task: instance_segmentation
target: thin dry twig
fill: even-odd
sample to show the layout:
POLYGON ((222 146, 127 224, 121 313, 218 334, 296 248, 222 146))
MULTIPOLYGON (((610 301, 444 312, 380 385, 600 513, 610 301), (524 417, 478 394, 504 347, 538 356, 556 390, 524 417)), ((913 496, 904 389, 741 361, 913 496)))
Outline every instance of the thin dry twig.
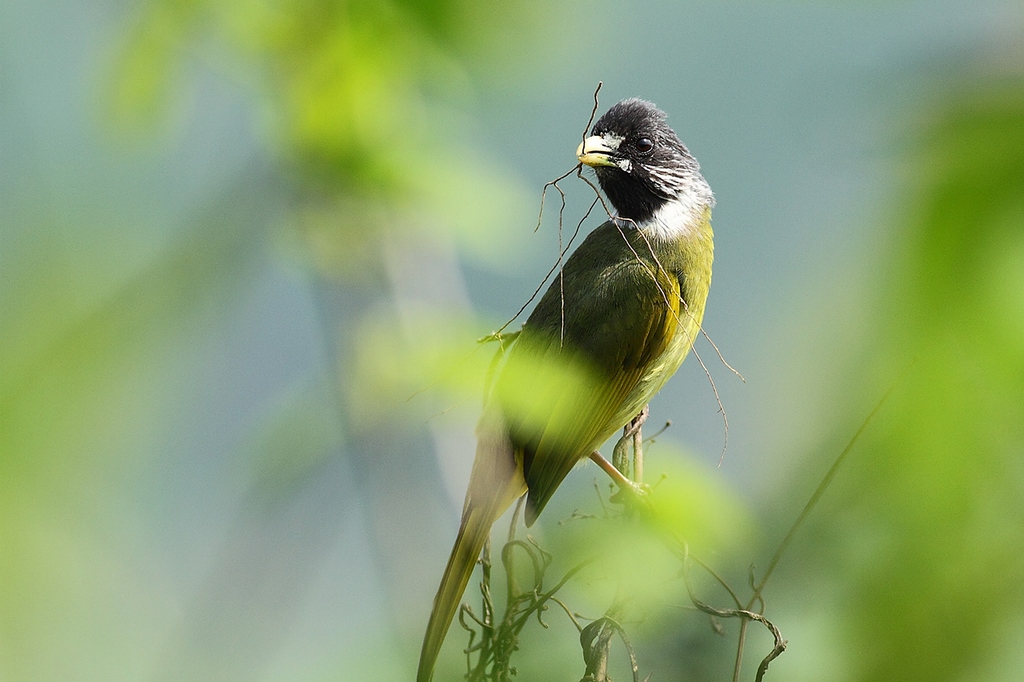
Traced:
POLYGON ((489 396, 494 376, 500 363, 503 358, 506 351, 505 343, 505 339, 509 337, 514 341, 518 336, 520 332, 516 331, 506 335, 497 332, 477 341, 479 345, 496 339, 499 343, 499 347, 488 366, 488 369, 485 375, 483 391, 483 400, 485 405, 489 396))
POLYGON ((583 141, 586 141, 587 132, 590 130, 599 107, 599 93, 603 85, 603 81, 599 81, 594 93, 593 96, 594 103, 591 114, 586 127, 584 129, 582 136, 583 141))
POLYGON ((858 441, 873 419, 883 406, 898 384, 898 379, 886 392, 864 420, 841 452, 836 458, 781 542, 772 557, 764 574, 754 590, 755 596, 759 596, 791 542, 794 536, 813 510, 858 441))
POLYGON ((544 277, 533 293, 514 315, 497 330, 481 340, 489 340, 493 337, 499 337, 505 329, 515 321, 538 296, 551 276, 561 265, 562 259, 571 247, 581 229, 583 224, 589 216, 597 202, 595 200, 578 223, 572 235, 561 252, 559 258, 544 277))
MULTIPOLYGON (((631 219, 619 218, 612 213, 596 186, 589 179, 582 175, 582 166, 577 172, 577 176, 585 181, 593 190, 601 201, 602 206, 609 218, 618 229, 623 239, 639 263, 645 268, 659 290, 668 309, 673 312, 677 323, 682 323, 678 315, 674 311, 668 295, 661 286, 655 274, 639 256, 623 231, 619 220, 635 224, 631 219)), ((711 385, 718 407, 723 419, 724 440, 719 465, 723 462, 727 449, 729 428, 727 414, 710 371, 691 344, 691 351, 697 359, 705 373, 711 385)), ((722 363, 738 376, 745 382, 741 374, 728 363, 721 354, 718 348, 703 329, 701 324, 697 322, 697 328, 701 333, 711 344, 722 363)), ((662 275, 668 277, 667 273, 654 252, 653 246, 643 231, 638 230, 662 275)), ((690 313, 685 301, 681 300, 681 304, 690 320, 696 323, 695 317, 690 313)))
POLYGON ((723 420, 723 446, 718 465, 720 467, 724 460, 728 445, 729 427, 727 413, 722 402, 714 380, 708 368, 701 358, 695 348, 691 346, 691 352, 698 361, 710 383, 718 408, 723 420))
POLYGON ((718 347, 707 332, 704 329, 702 325, 700 329, 701 334, 711 345, 715 351, 721 363, 727 368, 743 382, 746 383, 745 377, 727 361, 725 359, 718 347))
POLYGON ((612 682, 607 673, 608 661, 610 654, 612 635, 617 634, 625 646, 630 663, 633 682, 640 682, 639 675, 639 668, 635 652, 629 639, 621 625, 611 616, 607 615, 596 620, 581 631, 580 636, 580 641, 586 666, 586 672, 580 682, 612 682))
MULTIPOLYGON (((546 182, 542 190, 538 219, 534 232, 538 231, 542 223, 547 191, 551 186, 560 194, 560 205, 558 215, 559 254, 556 262, 547 273, 531 296, 511 318, 494 333, 499 334, 516 320, 537 297, 553 273, 558 269, 560 281, 560 290, 562 302, 562 333, 564 339, 564 297, 563 266, 565 257, 579 233, 582 225, 589 216, 596 204, 596 200, 588 209, 577 225, 568 242, 563 247, 563 217, 566 204, 566 195, 558 183, 574 173, 579 174, 582 169, 582 163, 577 163, 574 167, 554 180, 546 182)), ((582 134, 584 140, 596 114, 598 107, 598 94, 603 84, 599 82, 594 94, 594 105, 587 125, 582 134)))
MULTIPOLYGON (((761 682, 771 662, 785 651, 787 643, 777 626, 762 614, 746 609, 737 608, 733 609, 721 609, 713 607, 700 600, 696 595, 691 582, 689 570, 689 557, 687 544, 682 545, 683 559, 683 576, 687 591, 694 606, 699 610, 705 613, 718 618, 741 618, 744 622, 755 621, 764 625, 771 633, 774 639, 773 649, 761 660, 754 682, 761 682)), ((742 657, 742 645, 738 652, 737 656, 742 657)), ((738 674, 738 664, 736 670, 738 674)))
POLYGON ((549 600, 560 606, 572 622, 579 632, 584 628, 580 624, 577 618, 577 614, 574 614, 563 601, 558 598, 553 596, 549 600))
POLYGON ((644 443, 650 444, 654 444, 657 438, 667 431, 672 425, 672 420, 666 420, 665 424, 657 431, 653 434, 645 439, 644 443))
MULTIPOLYGON (((648 271, 662 295, 664 301, 670 310, 674 310, 667 294, 661 286, 654 273, 643 261, 630 243, 618 221, 623 220, 635 224, 632 220, 615 216, 601 196, 598 188, 589 179, 582 175, 582 165, 577 169, 577 176, 586 182, 601 200, 601 204, 610 220, 615 224, 630 250, 636 258, 648 271)), ((692 345, 691 350, 697 358, 711 384, 719 410, 723 417, 724 441, 719 466, 722 464, 727 449, 729 428, 727 414, 710 371, 692 345)), ((703 324, 697 323, 697 327, 703 337, 708 340, 722 363, 745 383, 745 378, 725 360, 718 347, 703 328, 703 324)), ((668 275, 657 256, 653 246, 647 236, 641 229, 637 231, 645 242, 646 246, 660 273, 664 276, 668 275)), ((696 320, 686 307, 686 312, 692 322, 696 320)), ((677 314, 676 323, 682 323, 677 314)), ((684 307, 686 301, 681 301, 684 307)))

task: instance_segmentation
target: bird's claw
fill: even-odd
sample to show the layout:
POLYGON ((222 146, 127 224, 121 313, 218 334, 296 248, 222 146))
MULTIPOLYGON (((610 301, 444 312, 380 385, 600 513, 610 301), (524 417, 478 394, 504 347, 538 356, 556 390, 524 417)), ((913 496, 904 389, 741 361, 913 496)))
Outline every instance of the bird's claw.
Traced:
POLYGON ((612 503, 631 504, 647 508, 651 507, 651 486, 644 484, 626 480, 617 482, 619 486, 618 491, 609 498, 612 503))

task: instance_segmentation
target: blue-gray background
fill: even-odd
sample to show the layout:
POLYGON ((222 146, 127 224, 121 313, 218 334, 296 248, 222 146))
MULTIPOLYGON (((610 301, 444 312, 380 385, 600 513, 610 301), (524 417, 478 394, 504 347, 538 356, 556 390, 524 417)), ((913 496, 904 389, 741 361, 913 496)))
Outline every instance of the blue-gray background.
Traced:
MULTIPOLYGON (((725 429, 705 373, 692 358, 654 403, 653 421, 673 420, 663 451, 697 467, 749 521, 747 552, 729 549, 740 584, 748 561, 763 563, 833 457, 910 357, 860 370, 886 329, 900 328, 885 288, 898 282, 909 192, 927 172, 915 154, 916 137, 973 81, 1019 81, 1024 10, 1015 0, 886 2, 513 3, 494 11, 464 3, 373 2, 13 2, 0 11, 0 680, 210 679, 215 680, 409 679, 425 615, 455 528, 471 457, 478 374, 450 378, 476 338, 497 327, 527 299, 557 255, 556 195, 549 193, 542 230, 532 233, 542 185, 569 169, 599 80, 601 109, 628 95, 656 101, 697 158, 715 192, 716 265, 705 330, 747 383, 735 379, 705 340, 697 345, 729 415, 728 448, 719 468, 725 429), (352 119, 335 124, 335 104, 352 119)), ((772 608, 792 645, 768 675, 777 679, 858 679, 865 673, 855 620, 836 594, 857 602, 857 585, 891 528, 850 542, 851 579, 821 577, 835 557, 788 566, 772 608), (835 599, 829 616, 808 583, 835 599)), ((1009 608, 994 615, 997 642, 983 636, 945 679, 1012 679, 1022 619, 1009 608)), ((575 471, 552 516, 588 503, 593 469, 575 471)), ((569 178, 565 227, 570 231, 587 205, 589 189, 569 178)), ((1021 440, 1008 435, 1003 482, 1019 493, 1021 440)), ((938 636, 902 644, 910 661, 956 645, 938 636)), ((832 552, 841 505, 826 512, 818 529, 821 552, 832 552)), ((722 666, 687 671, 695 679, 724 679, 732 654, 716 654, 722 666)), ((977 566, 948 579, 959 584, 992 575, 977 566)), ((1020 532, 992 540, 995 547, 1019 546, 1020 532)), ((911 619, 918 603, 908 595, 899 612, 911 619)), ((573 650, 566 668, 583 674, 573 650)))

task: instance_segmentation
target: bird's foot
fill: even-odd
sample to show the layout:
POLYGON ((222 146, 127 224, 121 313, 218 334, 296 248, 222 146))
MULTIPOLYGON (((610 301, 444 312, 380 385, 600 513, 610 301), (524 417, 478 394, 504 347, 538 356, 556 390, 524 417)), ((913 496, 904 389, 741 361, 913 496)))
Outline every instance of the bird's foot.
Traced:
POLYGON ((619 489, 617 493, 610 498, 611 502, 617 503, 630 504, 644 508, 650 507, 650 501, 651 487, 645 484, 635 482, 629 479, 598 452, 594 451, 589 458, 600 466, 612 479, 619 489))
POLYGON ((614 503, 619 503, 635 507, 648 508, 651 506, 651 494, 652 490, 650 486, 642 483, 638 483, 627 480, 623 482, 616 481, 620 489, 608 499, 614 503))

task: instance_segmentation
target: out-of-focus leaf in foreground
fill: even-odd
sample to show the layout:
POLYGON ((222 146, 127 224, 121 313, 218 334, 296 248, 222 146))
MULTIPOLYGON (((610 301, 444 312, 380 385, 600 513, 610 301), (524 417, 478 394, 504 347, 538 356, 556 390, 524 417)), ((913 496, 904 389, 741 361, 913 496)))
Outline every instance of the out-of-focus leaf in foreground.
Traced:
MULTIPOLYGON (((0 337, 0 561, 4 587, 0 592, 0 635, 5 643, 4 671, 16 679, 38 679, 40 669, 63 675, 70 660, 90 649, 90 659, 100 670, 110 663, 104 656, 116 656, 130 670, 144 657, 144 640, 134 658, 108 644, 132 629, 134 620, 151 621, 142 638, 155 634, 159 615, 128 606, 148 587, 134 584, 123 540, 139 531, 131 511, 133 491, 124 485, 145 465, 145 455, 168 437, 164 409, 174 394, 187 391, 187 378, 176 376, 164 355, 209 321, 209 315, 246 280, 265 220, 257 217, 266 210, 265 202, 245 199, 234 186, 210 206, 181 238, 110 290, 104 290, 110 273, 79 270, 69 283, 62 263, 37 252, 32 280, 18 280, 12 307, 4 312, 10 331, 0 337), (57 655, 52 649, 58 639, 72 644, 57 655), (121 612, 123 620, 101 616, 121 612)), ((262 180, 250 176, 248 185, 262 180)))
MULTIPOLYGON (((811 531, 818 543, 807 546, 845 595, 834 618, 835 645, 855 654, 845 656, 844 680, 912 680, 1013 679, 1020 673, 1005 633, 1020 630, 1024 605, 1024 507, 1020 502, 1024 489, 1024 94, 1022 79, 1008 78, 957 84, 920 119, 921 130, 906 170, 898 218, 903 235, 895 248, 892 270, 876 302, 873 317, 877 325, 861 362, 871 369, 870 392, 896 380, 896 389, 830 494, 811 531), (1007 661, 1005 671, 992 662, 1007 661)), ((797 564, 809 556, 800 552, 789 560, 797 564)))

